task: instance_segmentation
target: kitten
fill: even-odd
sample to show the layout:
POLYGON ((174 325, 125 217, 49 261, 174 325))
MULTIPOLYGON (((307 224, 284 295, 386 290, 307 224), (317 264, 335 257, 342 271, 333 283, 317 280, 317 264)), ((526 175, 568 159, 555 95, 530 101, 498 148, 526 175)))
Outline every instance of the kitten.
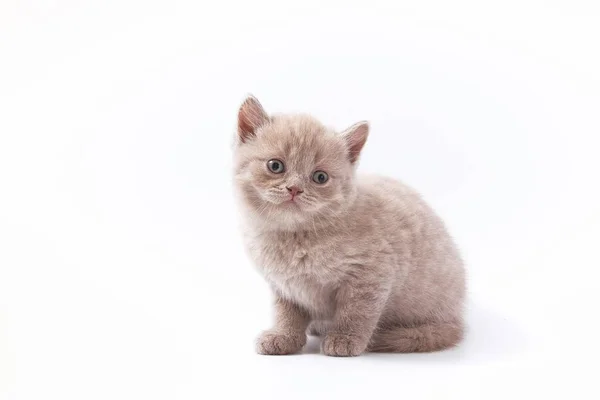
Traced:
POLYGON ((246 244, 252 259, 271 287, 274 295, 275 326, 258 337, 257 350, 260 354, 291 354, 300 351, 306 342, 307 333, 322 336, 322 352, 331 356, 355 356, 365 352, 428 352, 455 346, 463 337, 463 305, 465 294, 465 279, 462 261, 441 220, 413 190, 394 180, 383 177, 356 177, 355 167, 369 132, 368 122, 360 122, 338 134, 307 115, 268 115, 255 97, 248 97, 240 107, 235 152, 235 182, 244 215, 246 244))

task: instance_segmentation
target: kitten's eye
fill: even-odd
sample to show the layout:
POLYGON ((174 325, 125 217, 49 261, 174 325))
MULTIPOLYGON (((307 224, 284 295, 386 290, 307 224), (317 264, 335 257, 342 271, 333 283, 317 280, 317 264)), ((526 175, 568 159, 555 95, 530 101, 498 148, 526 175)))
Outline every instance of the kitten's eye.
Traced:
POLYGON ((276 174, 278 174, 283 173, 285 169, 284 165, 282 161, 277 159, 273 159, 268 161, 267 166, 270 171, 276 174))
POLYGON ((319 184, 324 184, 328 179, 328 174, 323 171, 316 171, 315 173, 314 171, 313 178, 312 176, 313 181, 319 184))

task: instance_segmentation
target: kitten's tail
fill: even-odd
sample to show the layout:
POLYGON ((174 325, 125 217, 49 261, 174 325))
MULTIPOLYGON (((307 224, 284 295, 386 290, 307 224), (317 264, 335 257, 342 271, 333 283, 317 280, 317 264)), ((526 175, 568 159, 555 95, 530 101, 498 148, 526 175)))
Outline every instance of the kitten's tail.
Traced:
POLYGON ((456 345, 463 339, 464 333, 464 325, 460 322, 441 322, 407 328, 405 327, 397 327, 389 329, 377 331, 371 339, 368 351, 373 352, 396 352, 400 353, 421 352, 429 352, 436 351, 452 347, 456 345))

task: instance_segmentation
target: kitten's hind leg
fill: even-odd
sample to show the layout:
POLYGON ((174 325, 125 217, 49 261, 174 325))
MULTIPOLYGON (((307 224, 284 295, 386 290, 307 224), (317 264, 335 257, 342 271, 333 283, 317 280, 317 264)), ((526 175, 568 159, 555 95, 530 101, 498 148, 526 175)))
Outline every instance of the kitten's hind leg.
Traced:
POLYGON ((462 340, 464 333, 463 323, 455 321, 456 322, 439 322, 411 327, 395 327, 376 331, 373 335, 367 350, 371 352, 395 352, 399 353, 422 352, 429 352, 441 350, 455 346, 462 340))
POLYGON ((322 337, 325 336, 330 329, 331 325, 331 321, 321 320, 316 320, 311 322, 307 330, 307 334, 314 336, 322 337))

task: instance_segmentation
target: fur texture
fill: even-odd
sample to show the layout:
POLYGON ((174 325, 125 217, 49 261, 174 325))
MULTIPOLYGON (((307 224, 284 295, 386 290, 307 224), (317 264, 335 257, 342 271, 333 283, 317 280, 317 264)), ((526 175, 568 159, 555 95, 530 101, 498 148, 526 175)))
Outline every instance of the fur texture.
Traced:
POLYGON ((338 134, 307 115, 268 115, 256 99, 250 96, 242 105, 238 114, 238 133, 234 155, 235 165, 235 181, 245 221, 245 238, 251 258, 272 288, 275 300, 275 326, 258 337, 257 351, 262 354, 291 354, 300 351, 306 342, 306 333, 322 336, 322 351, 329 356, 355 356, 367 351, 396 352, 425 352, 439 350, 456 345, 463 336, 463 305, 465 293, 465 281, 463 265, 457 250, 440 219, 415 191, 392 179, 376 176, 355 176, 355 166, 369 131, 367 122, 360 122, 338 134), (324 171, 329 178, 323 183, 318 181, 317 171, 324 171))

